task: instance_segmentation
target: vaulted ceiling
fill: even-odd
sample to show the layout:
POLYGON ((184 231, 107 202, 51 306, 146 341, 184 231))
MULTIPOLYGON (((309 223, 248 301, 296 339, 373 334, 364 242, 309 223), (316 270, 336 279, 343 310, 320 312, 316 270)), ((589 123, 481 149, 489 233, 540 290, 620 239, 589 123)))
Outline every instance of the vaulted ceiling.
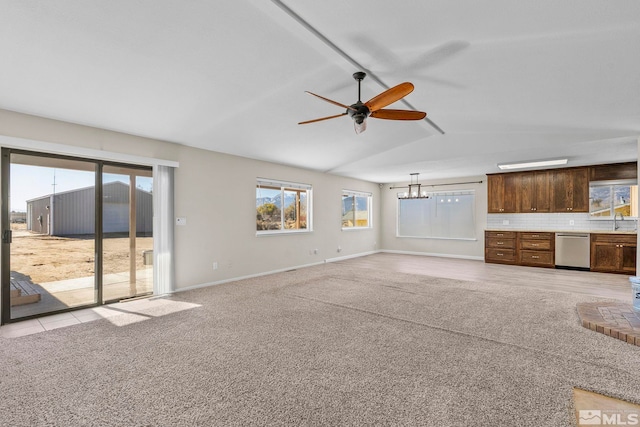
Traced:
POLYGON ((636 0, 541 0, 526 2, 508 0, 412 1, 370 0, 366 2, 293 0, 178 1, 174 0, 0 0, 0 108, 174 142, 180 144, 378 182, 407 182, 410 173, 419 172, 422 181, 498 172, 497 163, 567 157, 571 166, 637 160, 640 119, 640 3, 636 0), (388 108, 426 110, 428 120, 409 122, 369 119, 367 132, 356 135, 351 118, 343 117, 301 126, 300 121, 341 113, 345 110, 303 93, 307 90, 348 105, 357 101, 357 84, 351 75, 360 69, 368 74, 362 85, 362 101, 406 80, 416 85, 413 93, 388 108))

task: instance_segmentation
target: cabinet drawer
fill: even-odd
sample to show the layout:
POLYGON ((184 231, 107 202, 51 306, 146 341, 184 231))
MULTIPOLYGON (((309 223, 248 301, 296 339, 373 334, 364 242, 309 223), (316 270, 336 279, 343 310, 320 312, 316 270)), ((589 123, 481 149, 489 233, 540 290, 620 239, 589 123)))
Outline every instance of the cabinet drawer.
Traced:
POLYGON ((591 242, 604 242, 620 244, 630 244, 637 245, 637 234, 613 234, 595 233, 591 233, 591 242))
POLYGON ((520 237, 521 239, 530 240, 537 239, 550 240, 556 236, 552 233, 544 232, 522 232, 520 233, 520 237))
POLYGON ((490 238, 516 239, 516 232, 510 231, 486 231, 485 233, 485 237, 490 238))
POLYGON ((551 250, 551 242, 548 240, 520 240, 520 249, 545 250, 551 250))
POLYGON ((491 248, 487 248, 486 251, 485 257, 487 261, 513 262, 515 262, 516 258, 514 249, 505 249, 491 248))
POLYGON ((552 252, 540 251, 523 250, 519 252, 520 258, 519 262, 523 264, 527 264, 544 265, 550 266, 554 265, 554 257, 552 252))
POLYGON ((515 242, 516 240, 514 239, 500 238, 487 238, 486 242, 486 246, 490 248, 499 248, 514 249, 516 246, 515 242))

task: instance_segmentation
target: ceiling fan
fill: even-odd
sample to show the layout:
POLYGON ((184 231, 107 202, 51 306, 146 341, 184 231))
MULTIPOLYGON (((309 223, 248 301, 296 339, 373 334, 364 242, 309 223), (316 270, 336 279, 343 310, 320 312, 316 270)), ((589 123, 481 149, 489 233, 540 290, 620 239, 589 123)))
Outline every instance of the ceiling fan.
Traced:
POLYGON ((344 113, 326 117, 304 121, 297 124, 306 124, 330 119, 346 115, 348 115, 353 119, 355 131, 358 134, 366 130, 366 121, 367 117, 391 120, 420 120, 426 117, 426 113, 421 111, 409 110, 384 109, 384 107, 393 103, 401 99, 413 91, 414 87, 411 82, 405 82, 391 88, 383 92, 364 103, 360 100, 361 96, 361 82, 366 76, 365 72, 360 71, 353 74, 353 78, 358 81, 358 101, 354 104, 348 106, 307 91, 306 92, 323 100, 330 103, 346 109, 344 113))

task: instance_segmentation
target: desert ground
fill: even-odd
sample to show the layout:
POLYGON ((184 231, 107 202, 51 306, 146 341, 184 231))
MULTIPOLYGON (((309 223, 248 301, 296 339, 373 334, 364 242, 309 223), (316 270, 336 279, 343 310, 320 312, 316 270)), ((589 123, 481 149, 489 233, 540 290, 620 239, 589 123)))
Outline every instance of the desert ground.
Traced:
MULTIPOLYGON (((11 246, 11 270, 29 277, 33 283, 43 283, 74 278, 93 276, 95 267, 95 259, 94 242, 93 238, 46 236, 32 233, 26 230, 26 224, 10 224, 13 231, 13 240, 11 246)), ((106 238, 103 243, 104 263, 103 270, 104 274, 116 273, 129 271, 129 237, 120 237, 118 238, 106 238)), ((152 250, 153 242, 153 237, 137 237, 136 242, 135 255, 137 269, 144 269, 143 259, 143 251, 152 250)))

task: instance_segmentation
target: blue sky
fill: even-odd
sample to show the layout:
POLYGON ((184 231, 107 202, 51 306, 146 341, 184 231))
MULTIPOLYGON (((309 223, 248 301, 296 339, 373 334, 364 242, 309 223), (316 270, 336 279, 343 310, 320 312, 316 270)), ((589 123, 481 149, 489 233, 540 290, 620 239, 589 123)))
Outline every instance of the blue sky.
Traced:
MULTIPOLYGON (((54 175, 55 177, 55 192, 58 193, 80 188, 94 186, 95 180, 93 172, 65 169, 57 169, 45 167, 17 164, 11 164, 10 201, 10 211, 26 211, 26 201, 54 193, 54 175)), ((146 191, 152 191, 152 177, 137 177, 136 185, 146 191)), ((128 184, 128 175, 104 174, 104 182, 122 181, 128 184)))

